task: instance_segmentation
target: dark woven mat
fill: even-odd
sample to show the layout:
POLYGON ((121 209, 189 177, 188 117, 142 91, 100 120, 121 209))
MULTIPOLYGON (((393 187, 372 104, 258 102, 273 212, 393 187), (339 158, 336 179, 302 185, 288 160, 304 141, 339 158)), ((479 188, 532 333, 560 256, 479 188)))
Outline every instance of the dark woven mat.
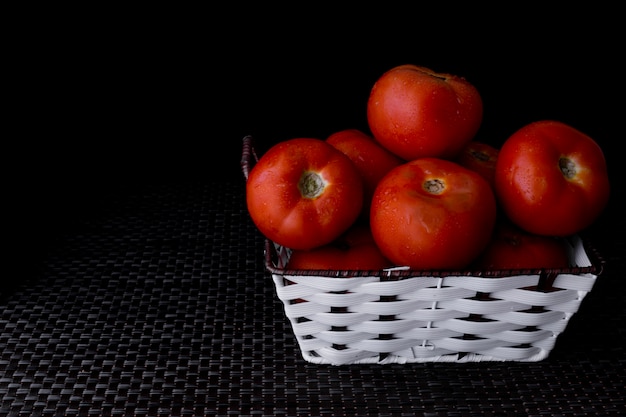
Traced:
POLYGON ((607 260, 606 269, 558 341, 549 358, 539 363, 492 363, 332 366, 310 364, 302 359, 269 277, 262 268, 262 238, 246 216, 242 183, 152 185, 107 196, 55 234, 37 258, 35 272, 17 285, 0 289, 0 416, 346 416, 619 416, 626 415, 625 303, 626 277, 624 234, 603 243, 599 248, 607 260))

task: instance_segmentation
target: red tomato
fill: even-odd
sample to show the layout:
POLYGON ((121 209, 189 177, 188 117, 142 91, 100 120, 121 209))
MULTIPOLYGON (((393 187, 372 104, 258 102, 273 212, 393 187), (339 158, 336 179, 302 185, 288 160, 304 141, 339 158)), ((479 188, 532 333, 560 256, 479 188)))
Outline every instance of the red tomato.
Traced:
POLYGON ((408 266, 414 269, 457 269, 467 267, 486 246, 490 239, 496 218, 496 203, 493 191, 487 181, 478 174, 451 161, 434 158, 421 158, 392 169, 379 183, 372 200, 370 223, 373 236, 384 255, 397 265, 408 266))
POLYGON ((296 138, 275 144, 262 156, 250 171, 246 185, 246 197, 248 210, 253 221, 262 234, 276 243, 294 249, 309 249, 329 243, 346 231, 358 217, 362 207, 363 197, 363 185, 360 175, 348 157, 323 140, 308 138, 296 138))
POLYGON ((477 269, 529 269, 552 268, 569 268, 569 261, 568 252, 562 238, 534 234, 527 232, 508 222, 501 221, 497 224, 491 241, 475 262, 477 269))
POLYGON ((409 64, 395 67, 384 73, 373 85, 367 103, 367 118, 370 129, 374 137, 387 149, 406 160, 411 160, 423 157, 436 157, 444 159, 452 159, 460 152, 463 146, 475 136, 482 122, 483 112, 483 103, 478 90, 464 78, 450 74, 438 73, 427 68, 409 64))
POLYGON ((293 250, 287 268, 292 269, 314 270, 318 269, 325 270, 378 270, 393 266, 391 262, 385 258, 373 239, 368 225, 357 223, 332 243, 309 250, 293 250))
POLYGON ((369 135, 357 129, 347 129, 333 133, 325 140, 350 158, 363 178, 364 186, 364 201, 362 215, 364 218, 369 219, 369 213, 371 198, 378 182, 388 171, 397 166, 401 165, 404 161, 384 148, 369 135))
POLYGON ((482 176, 494 187, 495 167, 498 155, 498 149, 484 142, 470 141, 462 149, 455 161, 461 165, 478 173, 482 176))
POLYGON ((503 210, 512 221, 522 228, 532 233, 545 235, 564 236, 574 234, 591 225, 603 210, 608 203, 610 188, 606 162, 602 149, 591 137, 568 125, 557 121, 538 121, 524 126, 509 137, 500 149, 495 172, 495 185, 496 195, 503 210))

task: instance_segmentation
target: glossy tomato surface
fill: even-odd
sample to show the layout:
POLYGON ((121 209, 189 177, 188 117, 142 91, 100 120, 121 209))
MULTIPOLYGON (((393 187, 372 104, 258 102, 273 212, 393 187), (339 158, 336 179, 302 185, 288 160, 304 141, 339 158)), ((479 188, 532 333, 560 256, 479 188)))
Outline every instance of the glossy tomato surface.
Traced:
POLYGON ((295 138, 275 144, 262 156, 250 171, 246 184, 246 198, 248 210, 253 221, 262 234, 274 242, 293 249, 309 249, 329 243, 338 237, 350 227, 360 214, 363 200, 363 185, 361 177, 354 165, 346 155, 321 139, 309 138, 295 138))
POLYGON ((367 119, 372 134, 384 147, 407 161, 423 157, 436 157, 444 159, 453 159, 466 143, 474 138, 482 122, 483 112, 482 99, 476 87, 464 78, 451 74, 439 73, 425 67, 408 64, 392 68, 383 74, 372 87, 367 103, 367 119))
POLYGON ((565 236, 577 233, 591 225, 604 209, 609 200, 610 188, 608 173, 605 159, 602 149, 592 138, 580 131, 562 122, 549 120, 530 123, 512 134, 504 143, 500 149, 495 174, 495 185, 496 195, 501 206, 508 217, 520 227, 532 233, 556 236, 565 236))
POLYGON ((490 238, 496 219, 496 202, 491 186, 478 174, 453 162, 436 158, 420 158, 393 169, 380 181, 373 196, 370 219, 372 235, 385 256, 399 266, 409 266, 414 269, 457 269, 467 267, 486 246, 490 238))
POLYGON ((369 219, 369 212, 371 200, 374 190, 380 179, 389 171, 393 168, 400 165, 405 162, 400 158, 382 147, 373 137, 358 129, 346 129, 332 133, 326 140, 330 144, 348 156, 352 161, 361 175, 364 183, 364 201, 362 215, 364 218, 369 219))
POLYGON ((367 224, 357 223, 337 239, 329 244, 309 250, 293 250, 286 269, 319 270, 380 270, 392 266, 391 262, 383 255, 374 240, 367 224))

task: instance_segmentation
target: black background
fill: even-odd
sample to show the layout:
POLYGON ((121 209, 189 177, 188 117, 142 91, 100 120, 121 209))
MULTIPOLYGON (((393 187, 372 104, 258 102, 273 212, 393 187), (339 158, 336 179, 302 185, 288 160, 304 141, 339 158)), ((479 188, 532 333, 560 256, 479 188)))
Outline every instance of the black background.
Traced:
POLYGON ((9 171, 9 208, 24 220, 8 219, 20 236, 32 241, 33 235, 58 226, 92 208, 107 192, 131 192, 146 184, 168 181, 243 181, 240 165, 242 137, 253 134, 260 154, 275 142, 299 136, 324 138, 336 130, 353 127, 368 130, 365 113, 366 99, 376 79, 393 66, 410 63, 465 77, 480 90, 484 104, 484 120, 476 139, 498 146, 523 124, 542 119, 558 119, 596 138, 605 151, 612 178, 621 177, 619 146, 623 140, 624 93, 623 32, 618 11, 599 6, 548 10, 526 4, 480 10, 470 5, 407 9, 402 7, 329 9, 303 5, 298 9, 236 6, 232 10, 201 8, 194 10, 68 10, 49 18, 46 10, 24 17, 25 26, 14 37, 20 41, 8 66, 14 71, 17 94, 7 115, 18 127, 7 135, 6 164, 15 167, 9 171))
POLYGON ((623 387, 624 180, 621 149, 624 138, 624 34, 621 11, 598 2, 549 10, 526 2, 498 7, 418 2, 385 6, 342 5, 343 10, 299 2, 296 7, 236 4, 173 10, 169 4, 138 9, 70 6, 31 7, 20 14, 6 12, 3 64, 5 70, 4 185, 3 189, 5 261, 0 286, 4 322, 2 410, 42 413, 87 412, 166 413, 179 415, 183 407, 218 408, 223 414, 255 409, 268 415, 342 414, 402 411, 403 415, 483 414, 530 415, 617 415, 624 404, 619 389, 623 387), (242 136, 253 134, 260 152, 276 142, 298 136, 324 137, 337 130, 354 127, 366 129, 366 99, 375 80, 388 68, 411 62, 466 77, 480 90, 486 111, 477 139, 498 145, 523 124, 542 119, 559 119, 594 137, 606 152, 613 193, 606 211, 593 226, 591 239, 607 258, 606 270, 585 302, 586 311, 574 317, 549 360, 534 364, 486 364, 446 366, 336 368, 304 364, 262 266, 260 238, 241 217, 232 184, 244 185, 240 164, 242 136))

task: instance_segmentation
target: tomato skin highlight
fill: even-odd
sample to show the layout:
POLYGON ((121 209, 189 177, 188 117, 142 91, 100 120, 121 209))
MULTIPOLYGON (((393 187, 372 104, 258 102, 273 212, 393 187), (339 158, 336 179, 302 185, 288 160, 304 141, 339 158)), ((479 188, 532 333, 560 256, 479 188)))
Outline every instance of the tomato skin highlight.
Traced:
POLYGON ((294 249, 309 249, 329 243, 348 229, 357 218, 362 208, 363 200, 363 184, 358 172, 348 157, 321 139, 311 138, 295 138, 278 143, 270 148, 258 161, 250 171, 246 185, 246 203, 252 220, 263 235, 276 243, 294 249), (314 185, 302 186, 303 178, 318 180, 314 185), (320 194, 310 198, 303 194, 304 190, 314 191, 320 194))
POLYGON ((498 201, 508 217, 521 228, 532 233, 554 236, 567 236, 577 233, 591 225, 609 203, 610 187, 606 162, 601 148, 591 137, 562 122, 546 120, 530 123, 512 134, 504 143, 500 149, 495 174, 495 188, 498 201))
POLYGON ((451 161, 435 158, 419 158, 391 170, 380 182, 373 196, 370 219, 371 233, 384 255, 397 265, 423 270, 436 269, 461 269, 467 267, 488 244, 496 219, 496 201, 491 187, 485 179, 478 174, 451 161))
POLYGON ((375 139, 385 148, 407 161, 424 157, 436 157, 444 159, 453 159, 461 150, 465 144, 474 138, 482 122, 483 114, 483 104, 482 99, 476 87, 462 77, 451 74, 439 73, 422 66, 407 64, 391 68, 380 76, 372 87, 367 103, 367 118, 370 129, 375 139))

